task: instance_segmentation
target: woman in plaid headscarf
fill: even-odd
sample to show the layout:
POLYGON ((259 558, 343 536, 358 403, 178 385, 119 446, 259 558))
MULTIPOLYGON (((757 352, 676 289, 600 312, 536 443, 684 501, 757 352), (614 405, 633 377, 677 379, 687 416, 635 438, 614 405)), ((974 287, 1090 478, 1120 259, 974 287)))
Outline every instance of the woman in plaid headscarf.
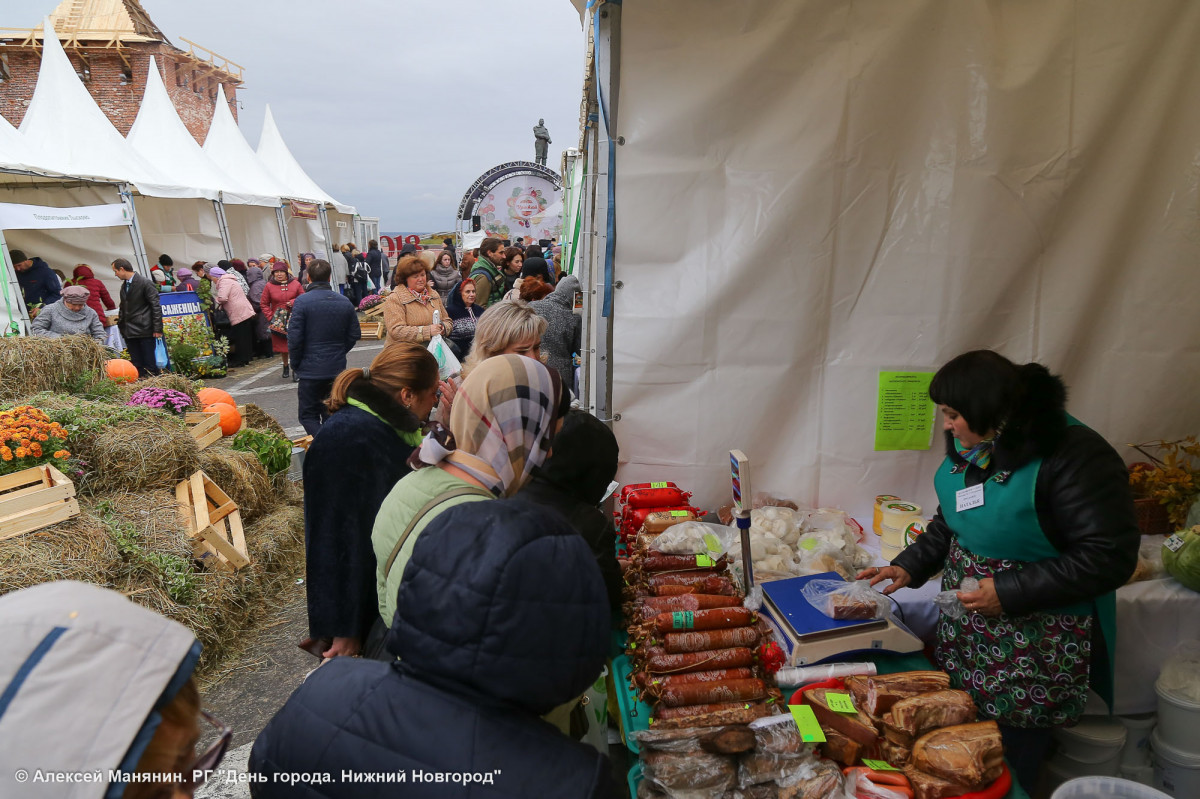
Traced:
POLYGON ((371 539, 376 553, 381 631, 386 629, 394 615, 397 591, 417 537, 434 516, 456 504, 512 496, 527 482, 533 470, 544 461, 562 414, 562 387, 557 373, 533 359, 514 354, 493 357, 479 365, 458 390, 451 415, 449 432, 437 428, 426 437, 409 462, 415 470, 400 480, 385 499, 375 521, 371 539))

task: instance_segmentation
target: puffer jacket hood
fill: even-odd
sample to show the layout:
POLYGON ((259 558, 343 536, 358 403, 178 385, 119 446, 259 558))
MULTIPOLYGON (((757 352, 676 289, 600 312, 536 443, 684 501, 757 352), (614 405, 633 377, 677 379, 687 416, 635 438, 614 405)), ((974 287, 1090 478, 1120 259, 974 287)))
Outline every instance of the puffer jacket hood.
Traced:
POLYGON ((466 696, 478 705, 515 707, 541 716, 581 694, 600 672, 608 649, 609 611, 605 588, 596 562, 586 543, 560 516, 520 499, 464 503, 438 514, 423 531, 405 568, 386 649, 400 658, 398 669, 447 692, 466 696))
POLYGON ((0 796, 51 797, 58 799, 115 799, 123 794, 124 784, 88 783, 56 784, 16 784, 14 774, 19 768, 33 774, 37 769, 60 772, 133 771, 162 720, 157 710, 169 703, 191 675, 200 654, 200 645, 188 628, 133 603, 119 593, 83 583, 67 581, 41 584, 0 597, 0 633, 6 645, 0 650, 0 772, 0 796))
POLYGON ((583 411, 572 411, 566 416, 562 429, 555 437, 552 455, 539 470, 541 476, 580 501, 590 505, 599 505, 618 469, 619 450, 617 441, 611 430, 597 418, 583 411))
POLYGON ((73 277, 75 280, 88 279, 96 279, 93 270, 89 267, 85 265, 77 265, 73 271, 73 277))

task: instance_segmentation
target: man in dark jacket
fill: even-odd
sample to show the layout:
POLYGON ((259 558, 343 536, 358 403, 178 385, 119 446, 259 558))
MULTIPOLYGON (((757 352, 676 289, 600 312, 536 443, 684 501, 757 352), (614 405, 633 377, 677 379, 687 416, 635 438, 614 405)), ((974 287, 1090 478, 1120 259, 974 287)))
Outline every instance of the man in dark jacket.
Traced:
POLYGON ((313 672, 260 734, 250 754, 249 769, 263 781, 250 783, 255 799, 286 797, 374 797, 531 799, 598 799, 618 796, 607 757, 561 734, 539 717, 582 694, 601 671, 608 646, 609 613, 602 582, 586 544, 557 514, 516 499, 460 504, 437 515, 419 537, 405 571, 386 648, 400 660, 388 664, 339 656, 313 672), (293 772, 327 772, 333 779, 325 784, 289 785, 274 776, 293 772), (362 774, 403 775, 403 786, 352 780, 362 774))
POLYGON ((611 516, 603 512, 599 506, 617 472, 619 451, 617 441, 611 430, 594 416, 581 411, 571 411, 566 416, 561 430, 554 438, 552 454, 543 466, 539 467, 519 494, 520 498, 558 511, 585 540, 592 551, 605 583, 611 609, 617 611, 621 603, 622 578, 615 554, 615 531, 611 516))
POLYGON ((121 282, 118 328, 126 343, 132 364, 138 369, 139 377, 160 374, 155 358, 156 340, 162 337, 163 331, 162 315, 158 287, 147 278, 136 273, 128 260, 120 258, 111 263, 114 273, 121 282))
POLYGON ((375 289, 367 289, 368 293, 378 294, 382 284, 381 281, 384 275, 384 265, 385 257, 378 244, 377 240, 370 240, 368 243, 368 250, 365 257, 369 268, 369 277, 375 289))
POLYGON ((37 305, 47 306, 61 299, 61 284, 57 277, 47 264, 39 257, 29 258, 22 250, 11 250, 10 255, 27 308, 37 305))
POLYGON ((309 268, 310 283, 306 292, 295 299, 288 325, 288 349, 291 367, 298 380, 298 418, 308 434, 315 435, 329 415, 324 403, 328 397, 334 380, 346 367, 346 356, 361 336, 356 309, 350 300, 333 291, 330 284, 331 267, 328 261, 316 260, 309 268))

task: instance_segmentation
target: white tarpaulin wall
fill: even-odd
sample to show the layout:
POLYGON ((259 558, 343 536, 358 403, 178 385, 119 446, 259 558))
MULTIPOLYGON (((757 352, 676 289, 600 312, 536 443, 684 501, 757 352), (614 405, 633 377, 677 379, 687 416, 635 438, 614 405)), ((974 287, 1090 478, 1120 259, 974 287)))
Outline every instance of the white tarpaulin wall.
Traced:
POLYGON ((289 241, 294 263, 293 276, 298 275, 300 255, 305 252, 324 252, 326 248, 319 220, 314 220, 299 218, 292 216, 290 210, 285 206, 284 212, 287 223, 289 241))
POLYGON ((354 234, 354 219, 353 215, 343 213, 329 208, 327 215, 330 232, 334 244, 339 246, 348 243, 357 243, 362 250, 362 244, 358 242, 353 242, 354 234))
MULTIPOLYGON (((148 259, 154 264, 160 254, 166 253, 180 266, 189 266, 198 260, 215 262, 225 257, 216 215, 212 201, 201 199, 164 199, 138 196, 134 199, 148 259)), ((273 218, 275 209, 267 209, 273 218)))
MULTIPOLYGON (((116 227, 28 230, 24 229, 5 230, 4 235, 10 249, 21 250, 31 257, 39 256, 53 269, 59 269, 69 280, 76 265, 82 263, 90 266, 98 279, 104 283, 116 302, 120 284, 110 268, 113 259, 124 258, 136 264, 130 228, 116 227)), ((95 183, 72 187, 53 185, 0 186, 0 202, 63 208, 121 203, 120 193, 116 186, 95 183)))
MULTIPOLYGON (((224 208, 228 225, 230 242, 234 257, 244 260, 251 257, 256 257, 265 252, 269 252, 278 257, 282 257, 284 249, 280 234, 276 209, 257 206, 239 205, 229 205, 224 208)), ((222 252, 219 245, 215 253, 222 252)))
POLYGON ((624 465, 619 480, 674 479, 698 493, 699 505, 714 504, 729 494, 727 450, 740 447, 753 459, 755 486, 862 513, 878 493, 898 493, 933 508, 932 478, 943 444, 923 453, 873 453, 877 374, 880 369, 934 369, 961 351, 988 346, 1016 360, 1044 362, 1071 385, 1070 411, 1115 444, 1195 433, 1200 424, 1200 213, 1199 4, 1188 0, 1004 3, 933 0, 703 2, 662 0, 624 3, 621 30, 617 168, 615 277, 613 406, 624 465))

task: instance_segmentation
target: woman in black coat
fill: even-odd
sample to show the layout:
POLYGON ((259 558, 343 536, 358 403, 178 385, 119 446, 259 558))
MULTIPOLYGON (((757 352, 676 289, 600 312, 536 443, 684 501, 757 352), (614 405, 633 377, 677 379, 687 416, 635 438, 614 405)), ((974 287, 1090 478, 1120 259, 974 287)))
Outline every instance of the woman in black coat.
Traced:
POLYGON ((959 590, 966 576, 978 579, 979 589, 957 591, 966 612, 959 620, 942 615, 937 628, 936 662, 951 675, 952 687, 970 692, 983 718, 999 722, 1007 756, 1018 782, 1030 793, 1056 727, 1073 724, 1082 715, 1090 684, 1111 706, 1115 631, 1115 592, 1135 570, 1140 542, 1124 461, 1104 438, 1067 414, 1065 385, 1040 364, 1017 365, 997 353, 980 349, 954 358, 935 374, 928 393, 944 414, 948 455, 933 479, 940 507, 924 533, 883 569, 867 569, 858 577, 893 581, 884 594, 905 586, 917 587, 941 570, 943 590, 959 590))
POLYGON ((423 436, 421 430, 438 397, 438 366, 435 357, 423 347, 407 342, 386 347, 367 368, 345 370, 335 381, 327 405, 332 415, 315 437, 303 462, 309 636, 320 646, 321 656, 360 655, 372 624, 378 616, 375 557, 370 536, 378 510, 396 482, 410 471, 406 461, 423 436))

